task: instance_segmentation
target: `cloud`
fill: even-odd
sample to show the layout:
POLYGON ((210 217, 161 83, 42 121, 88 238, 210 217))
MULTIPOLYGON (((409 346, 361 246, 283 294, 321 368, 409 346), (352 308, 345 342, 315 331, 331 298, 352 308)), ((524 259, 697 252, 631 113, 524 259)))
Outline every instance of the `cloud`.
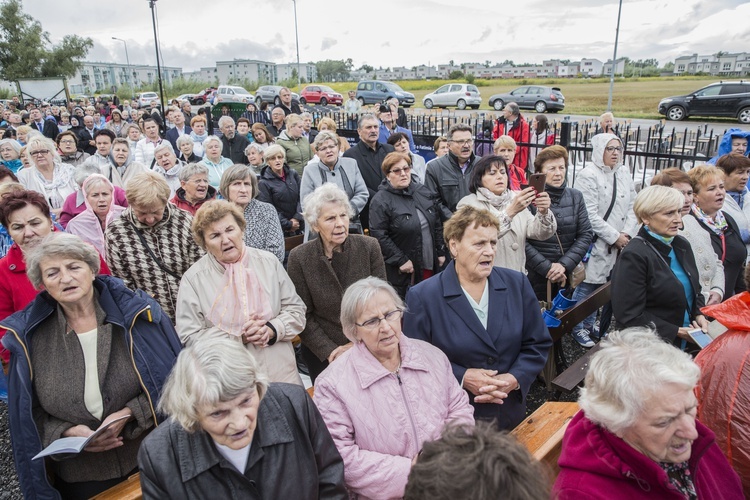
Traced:
POLYGON ((338 44, 337 40, 327 37, 322 39, 321 46, 321 51, 325 51, 334 46, 338 44))
POLYGON ((472 43, 479 43, 484 41, 491 35, 492 31, 493 30, 489 27, 485 27, 485 28, 479 36, 479 37, 475 39, 472 43))

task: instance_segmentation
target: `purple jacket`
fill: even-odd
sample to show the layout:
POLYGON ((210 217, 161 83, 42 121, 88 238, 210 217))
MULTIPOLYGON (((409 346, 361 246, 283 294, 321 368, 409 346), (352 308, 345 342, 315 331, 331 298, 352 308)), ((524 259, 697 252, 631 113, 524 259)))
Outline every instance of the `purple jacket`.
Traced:
MULTIPOLYGON (((666 472, 655 462, 613 434, 591 421, 580 411, 571 421, 564 435, 559 463, 560 471, 553 489, 552 498, 559 500, 605 499, 610 500, 661 499, 685 499, 682 494, 670 484, 666 472)), ((693 442, 691 456, 688 462, 698 499, 703 500, 741 500, 743 496, 740 480, 716 444, 713 432, 696 420, 698 438, 693 442)))
POLYGON ((344 461, 346 487, 361 499, 370 498, 387 499, 403 497, 412 460, 420 451, 424 442, 437 439, 445 425, 450 421, 473 425, 473 411, 465 391, 460 388, 446 356, 437 348, 423 341, 408 338, 402 334, 400 340, 402 362, 398 375, 389 372, 369 351, 363 343, 359 342, 333 362, 316 380, 314 400, 344 461))

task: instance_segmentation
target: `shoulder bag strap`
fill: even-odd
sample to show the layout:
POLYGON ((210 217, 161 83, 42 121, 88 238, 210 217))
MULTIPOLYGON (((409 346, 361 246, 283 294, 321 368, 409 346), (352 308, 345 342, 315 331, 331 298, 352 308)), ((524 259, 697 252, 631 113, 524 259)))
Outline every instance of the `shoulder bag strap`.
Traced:
POLYGON ((165 272, 179 281, 181 280, 181 276, 166 267, 164 263, 157 257, 148 244, 145 239, 142 233, 135 225, 128 215, 127 218, 128 222, 139 237, 140 241, 147 251, 153 260, 155 261, 159 268, 165 272))
MULTIPOLYGON (((616 200, 617 188, 617 181, 616 172, 614 173, 613 188, 613 192, 610 204, 608 208, 603 217, 603 220, 606 222, 611 214, 616 200)), ((593 248, 593 246, 598 239, 598 235, 594 234, 589 248, 593 248)))

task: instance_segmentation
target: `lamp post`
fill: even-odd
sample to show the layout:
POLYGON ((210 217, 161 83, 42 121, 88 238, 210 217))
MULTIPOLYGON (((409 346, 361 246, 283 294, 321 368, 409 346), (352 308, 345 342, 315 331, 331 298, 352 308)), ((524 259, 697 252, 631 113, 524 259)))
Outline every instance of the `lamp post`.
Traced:
POLYGON ((156 24, 155 11, 155 5, 157 0, 148 0, 152 15, 152 20, 154 35, 154 39, 156 55, 157 73, 159 92, 159 96, 161 103, 161 108, 162 120, 165 120, 165 115, 164 108, 166 104, 165 102, 162 82, 162 78, 159 54, 159 47, 156 24))
POLYGON ((620 22, 622 6, 622 0, 619 0, 618 15, 617 21, 615 42, 614 47, 614 51, 612 63, 612 69, 610 77, 610 83, 608 99, 607 110, 609 112, 611 112, 612 107, 613 91, 615 75, 616 68, 617 52, 619 33, 620 22))
POLYGON ((294 8, 295 32, 296 45, 297 65, 297 89, 299 92, 301 83, 300 67, 299 44, 297 24, 297 19, 296 0, 292 0, 294 8))
POLYGON ((132 89, 133 85, 131 84, 132 74, 132 70, 129 61, 128 51, 127 48, 127 44, 125 40, 117 38, 118 37, 112 37, 113 40, 121 41, 124 44, 126 57, 127 68, 128 74, 127 72, 126 84, 132 89))

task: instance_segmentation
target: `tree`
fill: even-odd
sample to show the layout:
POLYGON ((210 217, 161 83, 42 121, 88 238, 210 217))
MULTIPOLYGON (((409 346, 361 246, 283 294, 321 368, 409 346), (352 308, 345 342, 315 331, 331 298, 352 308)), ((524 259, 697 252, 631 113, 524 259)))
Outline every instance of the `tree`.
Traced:
POLYGON ((487 68, 491 67, 492 63, 490 60, 485 60, 484 66, 487 68))
POLYGON ((448 78, 452 80, 462 79, 465 76, 463 72, 459 70, 454 70, 449 74, 448 78))
POLYGON ((0 7, 0 78, 11 81, 23 78, 34 78, 63 76, 72 77, 81 66, 81 61, 93 46, 93 41, 89 38, 82 38, 76 35, 66 35, 58 45, 52 45, 48 33, 43 30, 40 22, 22 11, 21 0, 7 0, 0 7))
POLYGON ((465 77, 466 82, 470 84, 474 84, 475 80, 475 76, 472 74, 467 74, 465 77))
POLYGON ((363 71, 366 73, 370 73, 374 71, 374 70, 373 66, 366 64, 364 64, 357 69, 363 71))
POLYGON ((347 61, 339 60, 330 60, 320 61, 315 63, 317 72, 319 79, 325 82, 330 82, 336 80, 340 81, 348 79, 353 61, 349 58, 347 61))

